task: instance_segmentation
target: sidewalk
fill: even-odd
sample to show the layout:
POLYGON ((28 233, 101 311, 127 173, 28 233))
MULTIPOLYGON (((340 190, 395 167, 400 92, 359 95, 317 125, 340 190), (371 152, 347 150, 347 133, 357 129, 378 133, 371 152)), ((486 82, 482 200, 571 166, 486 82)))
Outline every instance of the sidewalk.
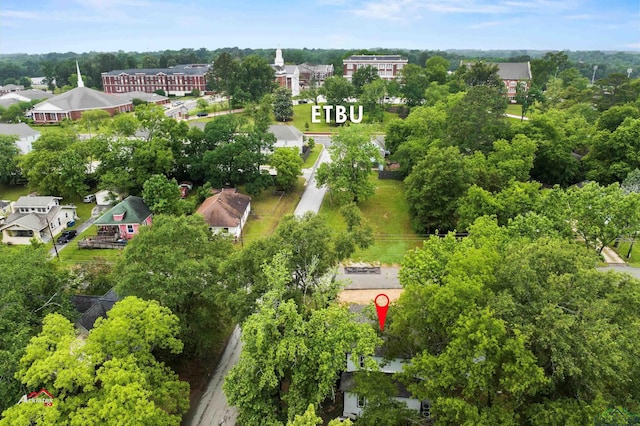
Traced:
POLYGON ((602 254, 604 258, 606 263, 610 265, 625 265, 626 263, 613 249, 607 246, 602 250, 602 254))

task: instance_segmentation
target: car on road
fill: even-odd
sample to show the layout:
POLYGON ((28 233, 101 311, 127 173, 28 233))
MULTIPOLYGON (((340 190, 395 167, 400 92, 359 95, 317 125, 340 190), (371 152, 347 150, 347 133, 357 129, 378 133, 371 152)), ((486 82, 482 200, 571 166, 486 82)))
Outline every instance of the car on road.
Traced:
POLYGON ((199 117, 204 117, 208 116, 208 113, 206 112, 198 112, 197 115, 199 117))
POLYGON ((57 244, 65 244, 67 243, 76 236, 77 236, 77 231, 75 230, 71 230, 67 231, 63 231, 61 235, 59 236, 57 240, 57 244))

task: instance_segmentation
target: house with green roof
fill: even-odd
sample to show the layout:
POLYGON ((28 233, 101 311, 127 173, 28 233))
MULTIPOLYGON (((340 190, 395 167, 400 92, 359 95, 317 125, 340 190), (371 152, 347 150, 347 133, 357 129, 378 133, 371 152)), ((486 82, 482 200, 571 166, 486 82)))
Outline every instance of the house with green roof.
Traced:
POLYGON ((98 232, 98 236, 112 237, 116 240, 120 239, 129 240, 139 232, 140 226, 147 226, 151 225, 152 219, 152 213, 141 197, 134 196, 130 196, 107 211, 94 222, 98 232))

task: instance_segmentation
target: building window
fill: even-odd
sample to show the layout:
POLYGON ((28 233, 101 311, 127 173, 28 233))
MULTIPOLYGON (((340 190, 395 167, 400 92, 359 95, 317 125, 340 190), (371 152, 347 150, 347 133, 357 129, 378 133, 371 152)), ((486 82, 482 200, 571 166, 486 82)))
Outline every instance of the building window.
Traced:
POLYGON ((365 368, 364 357, 365 356, 359 356, 359 366, 362 370, 363 369, 365 368))
POLYGON ((129 234, 133 234, 134 230, 134 229, 133 225, 127 225, 127 233, 129 234))
POLYGON ((363 395, 358 394, 357 397, 357 407, 360 408, 364 408, 366 405, 366 400, 363 395))

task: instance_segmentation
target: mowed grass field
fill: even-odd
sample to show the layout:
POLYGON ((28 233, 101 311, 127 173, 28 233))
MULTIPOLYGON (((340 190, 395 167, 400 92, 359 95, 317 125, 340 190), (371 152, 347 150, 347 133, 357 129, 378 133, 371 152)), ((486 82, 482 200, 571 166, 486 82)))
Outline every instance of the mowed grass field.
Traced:
MULTIPOLYGON (((351 260, 357 262, 377 262, 388 265, 399 265, 407 251, 421 246, 424 238, 418 235, 413 231, 404 194, 404 185, 402 181, 390 180, 379 180, 376 173, 372 173, 370 179, 376 186, 375 195, 366 201, 358 203, 363 215, 371 224, 374 231, 375 244, 365 250, 357 250, 351 260)), ((326 196, 319 214, 325 216, 334 229, 346 229, 344 221, 339 212, 339 206, 330 204, 330 197, 326 196)))

